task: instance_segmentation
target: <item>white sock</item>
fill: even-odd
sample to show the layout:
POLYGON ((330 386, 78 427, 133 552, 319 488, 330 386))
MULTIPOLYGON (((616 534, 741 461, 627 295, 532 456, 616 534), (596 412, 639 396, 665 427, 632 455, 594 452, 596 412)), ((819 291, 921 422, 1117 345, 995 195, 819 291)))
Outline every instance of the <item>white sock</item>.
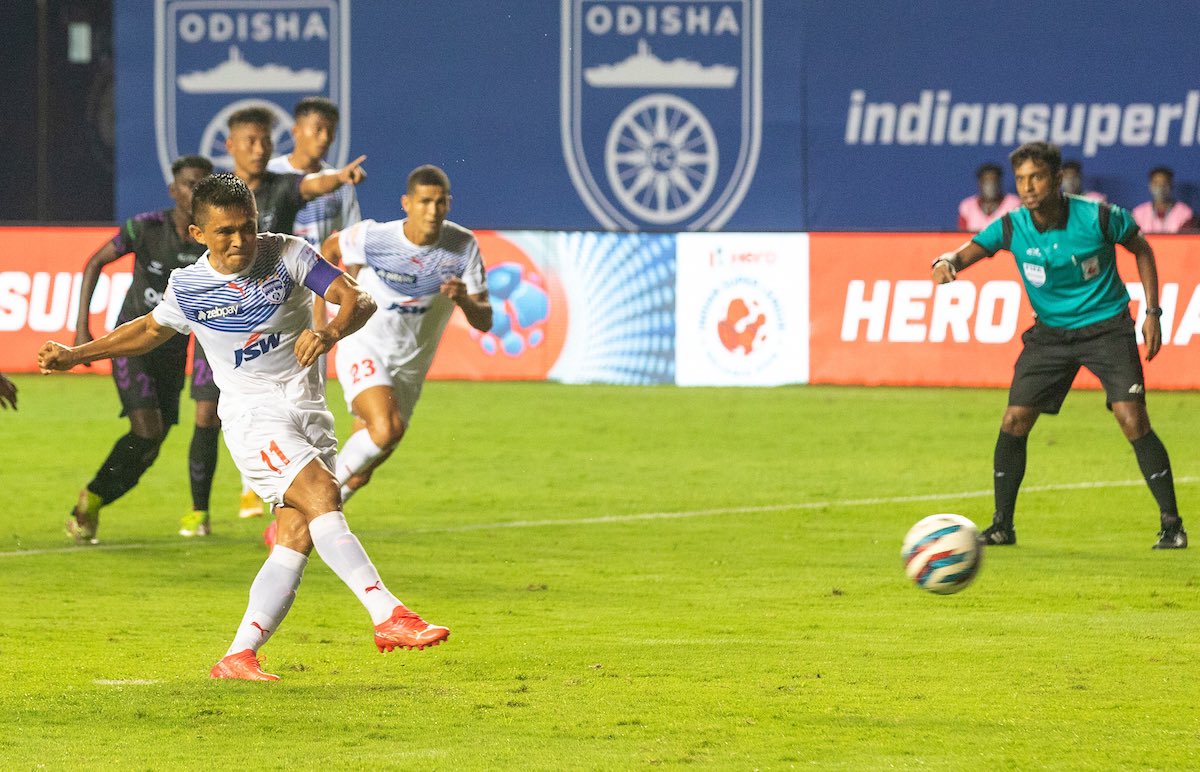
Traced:
POLYGON ((368 431, 364 428, 355 432, 346 440, 337 456, 336 465, 337 481, 343 485, 351 476, 366 468, 383 454, 383 450, 372 441, 368 431))
POLYGON ((248 649, 257 652, 270 638, 291 608, 307 562, 306 555, 277 544, 256 576, 250 589, 248 607, 226 656, 248 649))
POLYGON ((359 541, 350 531, 342 511, 333 511, 314 518, 309 524, 309 533, 318 555, 355 594, 368 611, 374 624, 378 625, 390 618, 395 607, 402 604, 383 584, 378 572, 365 552, 359 541))
POLYGON ((347 485, 343 484, 340 489, 341 498, 343 505, 350 500, 350 499, 355 493, 357 489, 350 489, 347 485))

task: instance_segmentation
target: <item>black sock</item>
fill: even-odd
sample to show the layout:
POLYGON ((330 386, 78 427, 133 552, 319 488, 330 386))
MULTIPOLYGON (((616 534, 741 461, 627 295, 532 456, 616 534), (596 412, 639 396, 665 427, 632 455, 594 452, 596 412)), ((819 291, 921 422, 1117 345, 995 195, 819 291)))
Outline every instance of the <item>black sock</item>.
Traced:
POLYGON ((998 437, 994 454, 994 495, 996 512, 994 518, 996 523, 1011 527, 1015 510, 1015 505, 1020 486, 1026 469, 1027 449, 1027 437, 1020 437, 1001 431, 998 437))
POLYGON ((1178 525, 1181 521, 1178 514, 1173 478, 1167 450, 1152 429, 1149 433, 1131 443, 1133 447, 1139 466, 1148 486, 1158 505, 1164 527, 1178 525))
POLYGON ((193 509, 199 511, 208 511, 211 491, 218 458, 218 440, 221 427, 205 427, 195 426, 189 453, 189 473, 193 505, 193 509))
POLYGON ((111 503, 119 498, 135 486, 142 475, 152 464, 157 457, 161 441, 144 438, 130 432, 116 441, 111 452, 86 488, 99 496, 105 504, 111 503))

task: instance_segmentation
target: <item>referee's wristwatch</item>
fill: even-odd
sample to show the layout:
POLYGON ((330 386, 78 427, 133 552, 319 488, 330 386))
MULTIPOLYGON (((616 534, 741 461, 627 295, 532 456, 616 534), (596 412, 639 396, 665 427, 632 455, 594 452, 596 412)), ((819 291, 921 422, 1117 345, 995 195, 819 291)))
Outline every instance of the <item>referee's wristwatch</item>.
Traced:
POLYGON ((1150 316, 1161 317, 1163 314, 1163 309, 1160 307, 1150 307, 1145 310, 1145 315, 1150 316))

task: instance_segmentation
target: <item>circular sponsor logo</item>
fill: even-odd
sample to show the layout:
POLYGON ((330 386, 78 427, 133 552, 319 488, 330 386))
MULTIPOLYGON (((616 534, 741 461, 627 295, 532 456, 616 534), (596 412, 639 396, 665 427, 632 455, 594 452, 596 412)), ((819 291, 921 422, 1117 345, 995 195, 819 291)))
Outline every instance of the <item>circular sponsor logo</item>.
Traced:
POLYGON ((781 302, 775 293, 758 280, 747 277, 739 277, 720 283, 706 298, 699 317, 700 332, 705 354, 713 365, 728 373, 736 375, 748 375, 760 372, 772 365, 781 353, 782 334, 785 330, 785 319, 781 302))

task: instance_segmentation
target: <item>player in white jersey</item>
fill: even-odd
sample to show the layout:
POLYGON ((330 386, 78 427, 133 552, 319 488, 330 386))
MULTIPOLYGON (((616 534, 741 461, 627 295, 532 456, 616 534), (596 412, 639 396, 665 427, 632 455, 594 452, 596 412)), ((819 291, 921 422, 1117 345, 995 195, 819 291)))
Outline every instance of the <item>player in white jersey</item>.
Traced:
POLYGON ((204 346, 221 394, 218 410, 231 456, 264 499, 277 504, 278 542, 251 585, 248 607, 228 652, 209 673, 214 679, 279 680, 261 670, 256 654, 289 611, 312 548, 353 591, 367 609, 375 626, 375 642, 381 651, 438 644, 450 634, 447 628, 428 624, 388 591, 342 514, 338 485, 330 469, 336 453, 332 416, 325 406, 323 376, 310 366, 336 342, 359 329, 375 311, 375 302, 356 283, 295 236, 257 232, 257 213, 253 193, 235 174, 206 177, 194 190, 192 236, 209 249, 195 264, 172 273, 162 301, 150 312, 98 339, 73 348, 49 340, 38 352, 39 369, 46 373, 105 358, 145 354, 181 333, 193 332, 204 346), (311 329, 311 304, 314 291, 341 307, 324 330, 311 329))
MULTIPOLYGON (((335 168, 324 159, 336 136, 340 113, 335 103, 322 97, 305 97, 296 104, 293 111, 294 121, 291 131, 294 142, 293 153, 271 158, 266 167, 267 171, 279 174, 309 174, 335 168)), ((333 192, 310 200, 295 215, 292 233, 304 239, 316 248, 331 234, 360 221, 361 215, 354 185, 343 185, 333 192)), ((244 478, 238 516, 244 518, 259 517, 263 511, 263 502, 254 492, 249 480, 244 478)), ((316 311, 320 316, 317 327, 324 326, 324 303, 316 311)))
POLYGON ((492 310, 488 296, 485 271, 477 242, 471 231, 445 219, 451 203, 450 183, 443 170, 428 164, 411 172, 401 203, 408 218, 384 223, 367 220, 330 238, 323 247, 335 263, 340 257, 346 268, 376 300, 380 310, 353 339, 340 343, 335 355, 336 369, 348 406, 355 417, 355 431, 343 444, 335 469, 344 501, 367 482, 373 469, 391 454, 405 433, 445 327, 456 306, 462 309, 469 324, 484 333, 492 327, 492 310))
MULTIPOLYGON (((325 157, 336 136, 340 115, 336 103, 321 97, 306 97, 298 102, 293 110, 294 122, 291 131, 294 142, 293 153, 273 157, 267 164, 267 171, 286 174, 307 174, 335 168, 325 161, 325 157)), ((354 186, 344 185, 332 193, 310 200, 296 215, 292 233, 306 240, 310 245, 317 247, 333 233, 362 220, 354 186)))

